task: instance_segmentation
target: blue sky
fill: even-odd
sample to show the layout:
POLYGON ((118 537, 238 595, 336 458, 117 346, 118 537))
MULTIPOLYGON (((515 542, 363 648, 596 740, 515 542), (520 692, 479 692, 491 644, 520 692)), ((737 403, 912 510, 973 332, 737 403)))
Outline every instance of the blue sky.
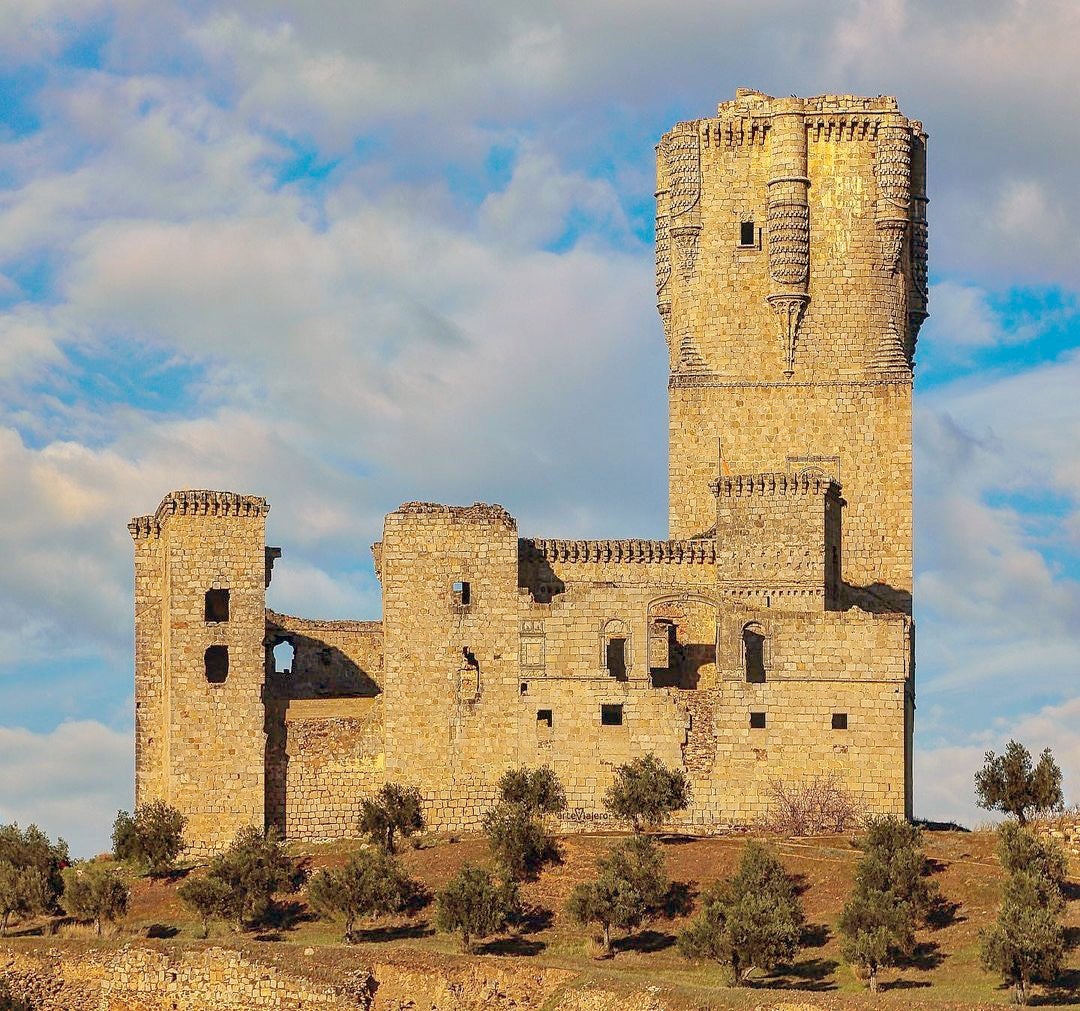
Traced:
POLYGON ((527 532, 566 536, 662 536, 666 527, 665 351, 652 300, 653 143, 676 120, 706 115, 742 85, 780 94, 891 93, 930 130, 931 315, 921 337, 917 370, 918 815, 976 821, 970 778, 984 750, 1015 736, 1059 755, 1072 801, 1080 800, 1080 424, 1080 199, 1074 185, 1080 127, 1072 65, 1080 15, 1071 2, 688 2, 678 6, 643 2, 447 4, 37 0, 0 6, 0 595, 8 618, 0 634, 0 820, 37 821, 84 853, 105 847, 114 810, 131 804, 131 547, 125 524, 174 487, 223 487, 270 497, 269 540, 284 547, 269 603, 291 613, 377 618, 380 602, 368 551, 385 513, 406 499, 502 502, 527 532))

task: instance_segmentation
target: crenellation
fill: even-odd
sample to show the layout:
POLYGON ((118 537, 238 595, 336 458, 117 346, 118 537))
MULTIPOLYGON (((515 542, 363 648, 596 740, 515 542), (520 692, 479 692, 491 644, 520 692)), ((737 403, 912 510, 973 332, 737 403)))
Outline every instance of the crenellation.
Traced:
POLYGON ((752 823, 768 810, 771 784, 836 774, 867 811, 910 815, 914 695, 911 546, 911 392, 915 342, 927 309, 926 134, 887 97, 777 98, 743 88, 712 117, 678 124, 657 144, 656 293, 669 354, 670 539, 519 538, 516 519, 502 505, 407 502, 385 516, 382 537, 371 548, 382 593, 382 621, 327 621, 280 614, 265 607, 265 589, 281 550, 265 545, 265 498, 208 490, 169 492, 154 514, 131 520, 136 572, 136 799, 164 798, 185 811, 195 852, 220 849, 243 824, 274 826, 291 839, 322 840, 356 835, 361 802, 387 780, 418 786, 433 831, 474 831, 495 800, 497 779, 509 765, 548 765, 568 791, 565 831, 618 826, 602 806, 617 765, 649 752, 688 773, 693 803, 670 826, 705 833, 752 823))

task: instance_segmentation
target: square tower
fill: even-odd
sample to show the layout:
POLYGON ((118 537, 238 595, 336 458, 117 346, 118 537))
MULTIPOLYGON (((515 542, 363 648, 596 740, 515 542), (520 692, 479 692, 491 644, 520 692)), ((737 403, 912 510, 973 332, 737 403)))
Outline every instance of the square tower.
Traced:
POLYGON ((912 579, 912 369, 917 332, 927 313, 925 136, 920 123, 903 117, 894 98, 842 96, 776 99, 742 88, 734 100, 720 104, 716 118, 680 123, 663 137, 657 149, 657 227, 656 260, 658 304, 670 353, 670 537, 696 537, 710 532, 716 515, 710 483, 721 474, 806 473, 843 483, 844 591, 850 601, 910 614, 912 579))

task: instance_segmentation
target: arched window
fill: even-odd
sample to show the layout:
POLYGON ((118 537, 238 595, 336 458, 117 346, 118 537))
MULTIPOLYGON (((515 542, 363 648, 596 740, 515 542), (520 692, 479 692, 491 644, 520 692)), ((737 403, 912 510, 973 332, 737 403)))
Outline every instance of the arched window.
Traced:
POLYGON ((766 683, 767 662, 766 649, 767 641, 763 630, 760 624, 753 622, 744 626, 742 634, 742 647, 744 668, 747 683, 766 683))
POLYGON ((275 673, 284 674, 291 673, 293 669, 295 654, 295 648, 291 642, 287 640, 282 640, 273 647, 274 669, 275 673))

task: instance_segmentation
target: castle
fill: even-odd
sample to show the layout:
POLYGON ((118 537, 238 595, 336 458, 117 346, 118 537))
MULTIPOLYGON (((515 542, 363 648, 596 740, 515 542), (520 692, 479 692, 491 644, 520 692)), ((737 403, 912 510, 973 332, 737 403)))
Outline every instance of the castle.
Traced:
POLYGON ((669 540, 567 540, 520 536, 514 518, 500 506, 407 503, 386 516, 382 538, 372 549, 383 596, 383 621, 320 621, 267 611, 264 594, 280 549, 265 546, 266 500, 230 492, 178 491, 129 525, 135 544, 136 802, 162 798, 185 812, 194 850, 219 849, 245 824, 276 826, 290 839, 313 840, 356 835, 360 801, 387 780, 418 785, 433 830, 472 831, 493 802, 497 777, 508 765, 551 765, 567 789, 566 829, 604 823, 603 795, 616 766, 648 751, 689 774, 693 803, 672 824, 697 833, 754 821, 768 808, 771 786, 835 773, 870 811, 911 816, 914 651, 912 619, 912 371, 917 332, 927 313, 925 132, 887 97, 774 98, 743 88, 714 117, 677 124, 657 147, 656 290, 669 356, 669 540), (292 662, 274 662, 287 642, 292 662))

